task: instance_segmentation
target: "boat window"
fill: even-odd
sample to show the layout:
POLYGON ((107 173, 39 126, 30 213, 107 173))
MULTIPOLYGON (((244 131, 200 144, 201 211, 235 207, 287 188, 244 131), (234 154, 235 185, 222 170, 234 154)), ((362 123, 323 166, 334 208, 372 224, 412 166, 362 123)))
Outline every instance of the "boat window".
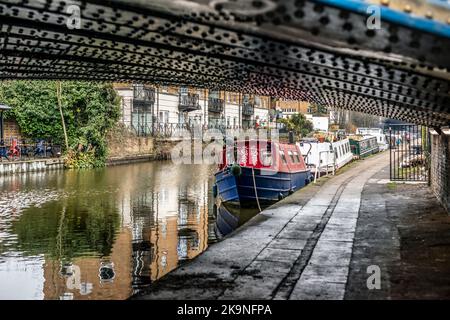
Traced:
POLYGON ((231 164, 235 162, 234 152, 234 148, 227 147, 226 150, 226 164, 231 164))
POLYGON ((261 151, 261 164, 262 162, 263 166, 268 166, 266 167, 272 166, 272 154, 271 150, 266 150, 268 149, 261 151))
POLYGON ((284 151, 280 149, 279 152, 280 152, 280 156, 282 160, 283 163, 286 164, 287 164, 286 156, 285 155, 284 151))
POLYGON ((292 163, 296 163, 296 162, 293 155, 292 151, 288 151, 288 154, 290 158, 292 163))
POLYGON ((298 152, 294 152, 294 154, 298 163, 300 163, 301 162, 298 152))

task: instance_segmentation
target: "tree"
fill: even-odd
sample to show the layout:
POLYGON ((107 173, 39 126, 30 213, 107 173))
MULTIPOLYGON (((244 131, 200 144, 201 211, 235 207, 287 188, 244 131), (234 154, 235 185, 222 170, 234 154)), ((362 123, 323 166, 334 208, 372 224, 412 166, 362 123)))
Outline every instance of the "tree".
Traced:
POLYGON ((328 108, 325 106, 317 104, 311 104, 309 108, 310 108, 310 113, 314 115, 315 116, 328 116, 328 108))
POLYGON ((293 131, 297 137, 304 137, 314 130, 312 122, 306 119, 306 117, 302 114, 298 113, 287 119, 279 119, 278 122, 284 124, 286 128, 290 131, 293 131))
POLYGON ((14 108, 5 115, 15 118, 24 135, 34 139, 51 139, 55 143, 64 144, 64 138, 63 117, 68 137, 69 150, 65 150, 66 156, 66 166, 71 167, 91 167, 104 165, 107 155, 106 134, 118 121, 120 114, 120 100, 111 84, 74 81, 62 82, 63 89, 61 93, 54 89, 58 85, 53 81, 6 81, 0 83, 0 100, 14 108), (62 94, 60 104, 58 100, 58 93, 62 94), (63 106, 60 111, 59 105, 63 106))

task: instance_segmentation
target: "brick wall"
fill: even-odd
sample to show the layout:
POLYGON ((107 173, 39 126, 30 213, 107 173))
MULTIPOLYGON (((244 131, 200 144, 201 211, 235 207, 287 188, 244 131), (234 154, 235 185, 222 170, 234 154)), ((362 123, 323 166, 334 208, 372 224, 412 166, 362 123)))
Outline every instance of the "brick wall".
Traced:
POLYGON ((111 131, 107 138, 108 143, 109 155, 110 158, 123 157, 129 157, 143 155, 152 155, 155 149, 154 142, 153 138, 147 137, 137 137, 125 128, 120 126, 111 131))
POLYGON ((16 121, 11 119, 7 119, 9 120, 4 120, 4 135, 5 141, 7 141, 11 138, 16 138, 20 139, 22 135, 21 134, 20 129, 16 121))
POLYGON ((442 135, 432 135, 431 138, 432 145, 431 152, 431 186, 436 196, 446 209, 450 212, 450 142, 450 135, 440 134, 442 135))

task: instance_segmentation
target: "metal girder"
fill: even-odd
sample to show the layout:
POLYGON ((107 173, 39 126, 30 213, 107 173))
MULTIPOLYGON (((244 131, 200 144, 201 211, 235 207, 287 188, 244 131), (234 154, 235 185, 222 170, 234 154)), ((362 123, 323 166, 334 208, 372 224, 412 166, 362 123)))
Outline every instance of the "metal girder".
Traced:
POLYGON ((60 0, 0 0, 0 79, 81 79, 85 80, 187 85, 204 88, 243 92, 310 101, 336 108, 348 109, 431 126, 444 126, 450 124, 450 54, 450 34, 443 14, 433 14, 439 19, 431 20, 429 12, 436 4, 415 5, 407 14, 397 11, 406 1, 383 1, 381 13, 381 30, 367 30, 364 8, 373 3, 356 0, 335 1, 323 0, 198 0, 194 1, 172 0, 109 0, 66 1, 60 0), (71 5, 79 6, 81 14, 80 28, 69 28, 70 15, 67 8, 71 5))

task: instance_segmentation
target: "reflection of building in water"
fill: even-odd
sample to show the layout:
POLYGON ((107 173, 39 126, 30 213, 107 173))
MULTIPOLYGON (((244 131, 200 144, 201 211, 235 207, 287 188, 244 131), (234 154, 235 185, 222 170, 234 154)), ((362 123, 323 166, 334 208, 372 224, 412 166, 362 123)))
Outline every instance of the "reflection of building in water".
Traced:
POLYGON ((74 258, 73 261, 62 264, 59 261, 47 259, 44 265, 44 291, 45 299, 73 299, 77 300, 106 299, 126 299, 130 296, 131 292, 130 286, 131 282, 131 261, 126 258, 131 256, 131 232, 127 229, 123 229, 118 235, 109 258, 91 257, 86 257, 74 258), (113 264, 114 279, 108 282, 108 278, 111 274, 109 270, 112 262, 113 264))
MULTIPOLYGON (((90 255, 74 258, 62 264, 56 259, 47 258, 44 268, 44 293, 46 299, 125 299, 173 270, 181 261, 195 257, 206 249, 208 240, 208 182, 205 178, 208 174, 208 167, 175 166, 171 164, 161 164, 155 163, 150 165, 134 166, 124 175, 120 176, 120 184, 117 184, 117 192, 113 207, 119 212, 121 225, 114 240, 110 255, 102 257, 96 252, 90 255), (142 170, 150 167, 143 177, 142 170)), ((113 181, 105 180, 105 184, 116 186, 113 181)), ((105 207, 97 204, 99 208, 105 207)))
MULTIPOLYGON (((169 170, 161 169, 153 172, 154 179, 148 189, 144 190, 131 189, 124 193, 120 205, 122 216, 122 221, 128 221, 128 227, 132 229, 133 252, 132 257, 132 286, 134 292, 160 278, 177 267, 180 261, 193 258, 206 249, 208 240, 208 182, 201 179, 194 181, 186 176, 187 166, 171 166, 169 170)), ((208 170, 206 166, 200 170, 208 170)), ((130 183, 134 183, 131 178, 130 183)))
POLYGON ((160 203, 156 208, 155 216, 157 220, 152 229, 150 240, 155 249, 151 265, 151 280, 157 280, 177 267, 180 261, 191 259, 198 255, 207 248, 208 236, 208 206, 207 199, 208 185, 205 183, 196 188, 195 192, 190 192, 189 188, 176 192, 170 192, 171 204, 167 207, 160 203), (173 209, 173 204, 177 205, 175 211, 166 209, 173 209), (179 195, 173 198, 173 194, 179 195))

